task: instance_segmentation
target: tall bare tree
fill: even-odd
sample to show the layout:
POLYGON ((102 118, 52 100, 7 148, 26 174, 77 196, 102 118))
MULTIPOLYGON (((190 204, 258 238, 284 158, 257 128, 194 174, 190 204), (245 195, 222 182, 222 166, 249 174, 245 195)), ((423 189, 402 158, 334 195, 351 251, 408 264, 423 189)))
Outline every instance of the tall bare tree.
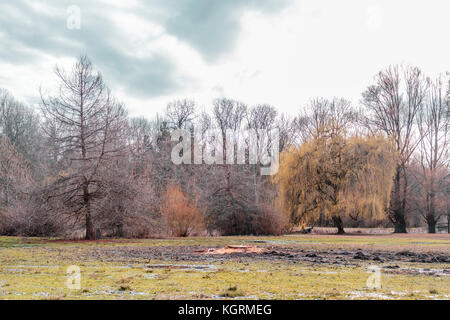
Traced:
MULTIPOLYGON (((266 104, 258 105, 251 108, 248 115, 248 128, 254 130, 256 137, 256 147, 258 159, 262 158, 266 152, 270 152, 270 139, 271 131, 276 127, 277 111, 273 106, 266 104)), ((259 205, 260 197, 259 198, 261 184, 269 182, 269 178, 261 176, 260 171, 260 163, 253 166, 253 180, 256 206, 259 205)), ((252 147, 248 144, 248 151, 252 147)))
POLYGON ((442 192, 442 190, 437 190, 439 185, 439 172, 449 165, 450 127, 450 120, 449 113, 450 103, 447 90, 448 83, 444 82, 442 77, 438 77, 435 81, 430 81, 429 89, 426 101, 423 107, 418 114, 417 121, 421 139, 421 143, 419 149, 419 156, 421 168, 421 178, 419 180, 423 188, 425 195, 424 207, 421 213, 428 226, 429 233, 436 233, 436 224, 440 217, 436 209, 437 194, 442 192))
POLYGON ((276 126, 279 131, 279 151, 282 152, 287 149, 291 146, 294 145, 298 137, 297 136, 298 134, 296 128, 296 123, 295 119, 291 119, 287 114, 281 114, 276 122, 276 126))
MULTIPOLYGON (((221 134, 222 138, 222 151, 223 163, 226 169, 226 187, 229 192, 231 185, 231 168, 229 164, 227 164, 227 147, 230 143, 227 139, 227 130, 229 130, 236 135, 241 128, 247 115, 247 106, 241 102, 231 99, 223 98, 221 99, 217 99, 214 103, 213 112, 213 116, 215 123, 221 134)), ((233 152, 236 158, 237 152, 233 152)), ((229 162, 232 159, 228 159, 229 162)))
POLYGON ((56 66, 56 74, 59 80, 59 85, 56 95, 45 96, 41 90, 42 106, 42 111, 47 124, 57 124, 58 134, 54 135, 46 130, 47 135, 54 138, 60 149, 58 154, 66 163, 65 169, 59 172, 50 187, 51 192, 48 198, 63 202, 69 209, 70 214, 77 220, 84 217, 86 239, 96 239, 96 231, 93 219, 92 202, 96 199, 101 197, 102 185, 101 168, 109 161, 120 154, 123 149, 121 143, 126 121, 126 114, 123 106, 115 101, 103 81, 102 77, 94 68, 90 60, 85 56, 81 56, 69 73, 56 66))
POLYGON ((364 122, 373 133, 381 132, 392 139, 395 144, 396 151, 399 155, 399 161, 396 170, 392 197, 388 216, 394 227, 396 233, 406 233, 406 203, 408 188, 408 181, 406 172, 410 159, 420 142, 420 137, 414 130, 416 117, 423 105, 426 94, 426 83, 420 70, 414 67, 406 67, 392 66, 376 74, 374 84, 368 87, 363 94, 363 103, 366 108, 367 114, 364 118, 364 122))
POLYGON ((323 98, 313 98, 310 102, 301 112, 296 121, 298 133, 300 134, 300 139, 304 142, 312 138, 316 138, 327 135, 333 135, 344 134, 351 131, 351 127, 355 123, 356 117, 355 111, 353 110, 349 101, 341 98, 334 98, 331 100, 323 98))

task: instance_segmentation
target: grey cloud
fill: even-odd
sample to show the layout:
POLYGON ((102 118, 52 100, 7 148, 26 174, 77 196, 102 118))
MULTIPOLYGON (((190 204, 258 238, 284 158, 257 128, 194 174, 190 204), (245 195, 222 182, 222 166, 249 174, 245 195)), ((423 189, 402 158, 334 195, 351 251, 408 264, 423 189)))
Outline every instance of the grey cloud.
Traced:
POLYGON ((168 93, 175 90, 179 87, 174 75, 176 69, 174 63, 161 55, 156 55, 146 59, 142 59, 126 54, 122 47, 117 45, 115 37, 119 32, 119 26, 109 19, 104 7, 93 5, 92 1, 78 1, 78 5, 82 8, 82 28, 78 30, 70 30, 66 28, 67 15, 66 10, 74 1, 47 1, 59 14, 54 15, 43 11, 34 10, 23 1, 8 1, 0 4, 0 10, 3 14, 0 17, 1 32, 0 43, 5 50, 0 51, 0 59, 14 64, 34 64, 41 57, 39 53, 44 53, 59 57, 65 56, 76 57, 82 54, 87 54, 102 72, 110 85, 116 84, 125 88, 127 92, 140 96, 150 97, 168 93))
MULTIPOLYGON (((127 92, 144 97, 150 97, 173 93, 182 86, 181 79, 176 76, 177 66, 170 58, 157 53, 148 58, 138 58, 129 54, 119 43, 120 27, 108 14, 118 9, 108 5, 86 0, 42 1, 39 2, 52 8, 50 12, 32 7, 24 0, 7 0, 0 3, 0 45, 8 50, 0 50, 0 60, 17 64, 33 64, 41 58, 42 53, 58 57, 75 57, 81 54, 88 54, 103 73, 111 86, 116 84, 125 88, 127 92), (66 29, 67 8, 74 3, 82 8, 82 27, 79 31, 66 29)), ((142 2, 138 9, 119 9, 162 25, 168 33, 187 43, 200 52, 207 61, 213 62, 232 49, 239 34, 241 13, 246 9, 260 10, 267 13, 276 12, 285 6, 290 0, 154 0, 142 2)), ((150 43, 153 39, 147 39, 150 43)))
POLYGON ((291 0, 160 0, 152 1, 143 11, 151 15, 156 3, 159 8, 165 8, 163 16, 156 15, 155 18, 160 20, 169 33, 188 43, 199 51, 207 61, 213 62, 224 54, 228 53, 233 47, 238 37, 241 25, 241 17, 244 10, 249 9, 260 11, 269 14, 278 12, 292 2, 291 0))
MULTIPOLYGON (((154 96, 168 94, 179 88, 180 86, 174 74, 176 69, 176 66, 164 56, 156 54, 152 57, 147 59, 138 59, 134 58, 124 59, 116 59, 121 63, 115 63, 106 67, 108 74, 113 76, 120 84, 125 85, 128 91, 139 97, 154 96)), ((101 63, 96 63, 97 65, 101 65, 101 63)))

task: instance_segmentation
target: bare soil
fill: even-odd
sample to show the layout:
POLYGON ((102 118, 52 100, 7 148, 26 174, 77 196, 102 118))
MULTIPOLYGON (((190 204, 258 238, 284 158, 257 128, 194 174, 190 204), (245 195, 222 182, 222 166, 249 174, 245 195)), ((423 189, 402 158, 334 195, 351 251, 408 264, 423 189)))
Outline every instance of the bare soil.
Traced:
MULTIPOLYGON (((402 262, 410 262, 431 264, 436 263, 450 263, 450 253, 445 251, 403 250, 371 249, 366 247, 337 249, 315 247, 311 249, 307 249, 297 246, 276 245, 264 246, 222 247, 184 246, 156 246, 148 247, 130 245, 132 246, 108 247, 101 248, 91 247, 83 251, 84 258, 89 260, 116 261, 127 261, 147 259, 160 259, 176 261, 192 261, 212 263, 231 259, 240 260, 254 260, 281 261, 295 263, 302 263, 353 266, 360 265, 365 262, 385 263, 391 265, 402 262)), ((58 247, 49 250, 63 250, 58 247)))

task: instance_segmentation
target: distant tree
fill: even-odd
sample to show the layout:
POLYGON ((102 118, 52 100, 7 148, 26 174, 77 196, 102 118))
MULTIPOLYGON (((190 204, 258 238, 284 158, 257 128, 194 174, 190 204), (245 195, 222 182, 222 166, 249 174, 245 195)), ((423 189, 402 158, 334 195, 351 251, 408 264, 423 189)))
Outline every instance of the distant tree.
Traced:
POLYGON ((29 199, 34 186, 34 182, 29 163, 17 149, 12 145, 7 137, 0 137, 0 234, 9 235, 19 235, 27 224, 29 216, 29 199))
POLYGON ((258 134, 262 130, 272 129, 276 125, 277 111, 273 106, 266 104, 260 104, 262 105, 257 105, 251 108, 248 113, 248 127, 256 130, 258 134))
POLYGON ((381 218, 388 206, 395 163, 394 153, 389 142, 382 138, 371 137, 365 138, 355 137, 348 139, 339 134, 333 134, 312 139, 298 148, 293 148, 282 153, 279 172, 274 179, 279 187, 281 204, 292 223, 297 224, 303 221, 314 222, 322 215, 332 219, 340 235, 345 232, 342 220, 343 216, 349 216, 355 219, 362 218, 381 218))
POLYGON ((147 153, 155 148, 156 140, 158 134, 158 130, 157 125, 155 121, 150 121, 142 117, 137 118, 130 118, 128 122, 128 129, 127 136, 128 144, 130 145, 132 154, 137 158, 144 157, 149 154, 147 153))
POLYGON ((429 233, 435 233, 437 221, 440 219, 437 208, 440 196, 444 193, 439 187, 439 182, 446 173, 445 167, 448 169, 450 156, 450 120, 449 113, 450 103, 447 85, 441 76, 434 81, 430 81, 428 93, 423 108, 419 110, 417 120, 420 136, 420 144, 418 150, 418 159, 421 167, 420 178, 416 180, 421 184, 422 190, 424 195, 423 199, 424 207, 420 211, 423 218, 427 224, 429 233))
POLYGON ((97 224, 104 235, 116 237, 125 237, 129 238, 140 237, 147 237, 153 235, 159 231, 158 215, 159 209, 157 206, 158 202, 155 195, 151 173, 150 162, 145 160, 140 163, 135 163, 133 156, 127 157, 118 157, 108 163, 100 168, 99 175, 102 181, 102 186, 101 191, 102 197, 94 202, 92 208, 96 212, 97 224))
POLYGON ((196 106, 195 102, 187 99, 181 100, 176 100, 168 104, 166 110, 165 114, 169 127, 175 129, 189 129, 189 127, 193 122, 195 120, 196 106))
POLYGON ((446 190, 444 190, 446 197, 447 201, 446 199, 447 211, 446 216, 447 232, 450 233, 450 174, 446 176, 444 180, 444 185, 446 190))
POLYGON ((363 95, 363 103, 365 107, 366 115, 363 120, 365 124, 373 134, 382 133, 393 140, 399 158, 394 179, 394 185, 388 217, 393 224, 396 233, 406 233, 407 198, 408 188, 407 169, 412 155, 421 141, 415 130, 416 118, 423 105, 426 94, 426 83, 420 70, 413 67, 406 67, 401 69, 397 66, 392 66, 387 69, 379 72, 375 78, 375 83, 367 88, 363 95))
POLYGON ((323 98, 316 98, 311 100, 309 104, 303 108, 296 120, 297 130, 300 136, 301 142, 304 142, 311 138, 317 138, 324 135, 333 134, 345 134, 350 131, 352 125, 356 123, 356 113, 353 109, 349 101, 341 98, 335 98, 331 100, 323 98))
POLYGON ((12 145, 7 137, 0 137, 0 213, 2 208, 10 206, 17 200, 23 197, 24 193, 30 185, 32 181, 32 175, 29 167, 29 163, 25 160, 22 154, 12 145))
POLYGON ((95 71, 93 65, 86 56, 82 56, 74 65, 71 71, 67 72, 57 67, 56 74, 59 80, 59 87, 55 96, 45 96, 42 92, 42 112, 46 122, 59 130, 56 135, 46 131, 48 137, 56 140, 55 143, 59 148, 58 154, 64 166, 48 187, 48 199, 64 204, 69 210, 70 215, 77 219, 84 218, 86 234, 86 239, 96 239, 96 234, 92 206, 94 200, 102 197, 103 181, 99 171, 112 159, 120 155, 123 150, 123 136, 126 125, 126 114, 124 108, 114 100, 104 83, 101 74, 95 71))
POLYGON ((218 221, 222 221, 223 227, 220 227, 222 233, 231 234, 239 232, 246 233, 252 228, 247 227, 251 222, 255 207, 258 197, 256 188, 257 182, 257 165, 249 166, 242 165, 236 166, 229 164, 238 162, 238 142, 243 140, 249 141, 242 135, 244 130, 250 128, 255 130, 257 135, 265 135, 270 126, 273 124, 274 112, 273 108, 268 105, 259 105, 249 110, 246 104, 232 99, 222 98, 214 101, 212 121, 212 128, 217 129, 221 136, 222 146, 221 152, 223 164, 220 169, 218 179, 215 180, 220 183, 214 187, 213 193, 210 195, 212 203, 209 207, 209 217, 216 217, 215 226, 219 226, 218 221), (222 204, 220 207, 218 203, 222 204))
MULTIPOLYGON (((276 128, 277 112, 273 106, 265 104, 257 105, 251 108, 248 113, 248 122, 247 127, 255 132, 256 137, 256 141, 247 142, 247 147, 249 151, 252 148, 251 143, 256 143, 256 148, 257 158, 261 159, 266 153, 270 152, 270 143, 271 131, 276 128)), ((261 164, 258 161, 253 167, 253 184, 255 196, 255 205, 260 206, 260 197, 261 189, 266 189, 269 181, 268 176, 261 176, 260 171, 261 164)))
MULTIPOLYGON (((234 141, 227 141, 227 130, 233 133, 234 137, 239 133, 239 130, 243 128, 244 122, 247 116, 248 109, 246 105, 241 102, 235 100, 224 98, 214 100, 213 117, 215 128, 217 128, 220 132, 223 143, 222 148, 222 160, 227 169, 227 188, 230 188, 229 171, 230 167, 227 165, 227 149, 228 145, 232 145, 235 147, 234 141)), ((235 159, 228 159, 230 161, 235 159)), ((236 152, 234 152, 235 156, 236 152)))
POLYGON ((7 137, 9 141, 23 156, 29 163, 34 174, 42 174, 40 166, 40 159, 46 150, 43 148, 42 133, 40 129, 40 119, 37 113, 31 108, 19 102, 7 91, 0 88, 0 137, 2 136, 7 137))
POLYGON ((276 120, 276 126, 279 131, 279 153, 287 149, 295 144, 297 139, 297 132, 295 123, 295 119, 293 120, 289 118, 286 114, 281 114, 276 120))
POLYGON ((408 169, 411 181, 411 189, 408 195, 408 204, 407 208, 419 218, 417 222, 423 221, 427 224, 429 233, 436 233, 436 227, 440 219, 448 213, 449 196, 447 192, 447 188, 449 177, 449 172, 448 168, 442 167, 436 167, 433 171, 424 169, 420 161, 415 161, 408 169), (432 195, 429 191, 432 190, 432 195))

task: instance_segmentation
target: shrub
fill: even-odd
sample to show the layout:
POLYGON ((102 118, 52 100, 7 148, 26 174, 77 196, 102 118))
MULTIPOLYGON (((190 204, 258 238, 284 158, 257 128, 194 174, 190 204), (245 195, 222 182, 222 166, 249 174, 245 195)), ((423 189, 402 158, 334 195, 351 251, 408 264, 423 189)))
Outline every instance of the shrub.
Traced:
POLYGON ((207 214, 208 230, 212 235, 214 231, 224 236, 239 235, 249 235, 255 233, 255 229, 254 222, 257 211, 252 202, 245 198, 244 192, 232 192, 226 189, 222 189, 208 197, 208 207, 207 214))
POLYGON ((204 214, 197 206, 196 201, 192 201, 188 200, 180 188, 171 184, 168 187, 165 194, 165 200, 161 209, 161 215, 170 235, 178 237, 187 237, 201 231, 204 227, 204 214))
POLYGON ((42 208, 36 204, 32 204, 31 201, 25 201, 21 203, 14 203, 16 205, 0 209, 0 234, 10 236, 42 237, 55 236, 63 234, 63 227, 60 221, 52 216, 42 208))
POLYGON ((258 212, 255 218, 255 235, 280 235, 287 232, 290 226, 288 217, 283 213, 281 209, 277 210, 277 208, 269 204, 263 204, 258 207, 258 212))

